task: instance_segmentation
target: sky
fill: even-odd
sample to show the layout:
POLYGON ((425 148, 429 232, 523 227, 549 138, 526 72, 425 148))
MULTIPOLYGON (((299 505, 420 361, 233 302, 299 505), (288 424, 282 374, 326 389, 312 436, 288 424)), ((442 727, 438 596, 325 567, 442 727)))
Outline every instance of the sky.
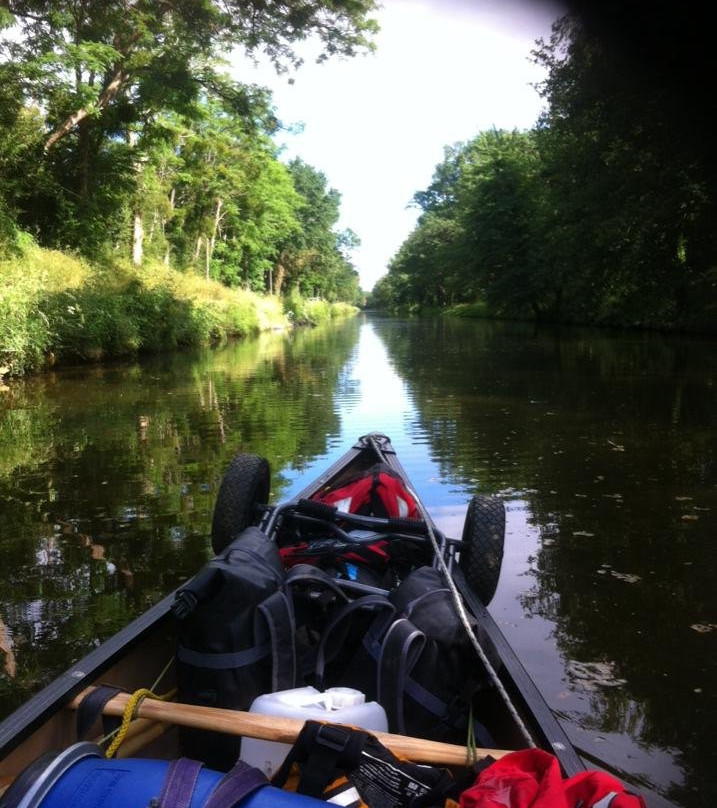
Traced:
POLYGON ((388 263, 415 225, 419 210, 409 206, 414 193, 427 187, 446 146, 472 138, 481 131, 495 127, 509 130, 532 128, 544 104, 533 85, 544 78, 544 70, 533 63, 530 54, 538 38, 549 38, 552 23, 563 11, 555 0, 386 0, 376 16, 381 28, 373 54, 315 64, 311 42, 306 48, 304 65, 290 75, 277 76, 272 67, 262 61, 256 66, 238 56, 233 65, 236 79, 269 87, 278 118, 295 133, 285 131, 276 138, 283 148, 282 160, 297 156, 325 174, 329 185, 341 193, 340 229, 351 228, 362 241, 351 257, 366 292, 387 270, 388 263))

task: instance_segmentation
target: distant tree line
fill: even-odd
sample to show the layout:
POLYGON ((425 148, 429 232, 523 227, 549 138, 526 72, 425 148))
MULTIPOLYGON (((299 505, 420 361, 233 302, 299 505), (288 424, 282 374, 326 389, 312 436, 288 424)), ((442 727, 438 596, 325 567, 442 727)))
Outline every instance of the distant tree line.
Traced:
POLYGON ((6 0, 0 4, 0 251, 12 251, 19 233, 28 233, 42 246, 74 251, 96 261, 125 255, 138 264, 150 258, 197 271, 232 286, 275 293, 296 289, 304 295, 355 302, 359 295, 358 275, 348 257, 357 240, 352 231, 336 232, 340 199, 321 172, 297 159, 287 166, 279 161, 272 137, 278 126, 267 91, 231 80, 222 69, 222 59, 235 47, 266 52, 279 70, 300 63, 292 45, 311 34, 324 41, 325 56, 368 49, 377 24, 367 16, 375 7, 373 0, 344 2, 266 3, 261 0, 186 0, 157 3, 95 0, 6 0))
POLYGON ((549 43, 539 41, 534 56, 548 71, 541 89, 547 108, 533 131, 485 131, 470 141, 448 147, 429 187, 413 197, 421 213, 416 227, 390 262, 389 272, 376 286, 370 303, 387 308, 444 307, 467 302, 486 315, 587 323, 711 330, 717 326, 717 182, 715 154, 691 97, 668 71, 657 71, 655 61, 641 68, 623 42, 614 48, 595 26, 583 26, 578 17, 568 15, 555 23, 549 43))

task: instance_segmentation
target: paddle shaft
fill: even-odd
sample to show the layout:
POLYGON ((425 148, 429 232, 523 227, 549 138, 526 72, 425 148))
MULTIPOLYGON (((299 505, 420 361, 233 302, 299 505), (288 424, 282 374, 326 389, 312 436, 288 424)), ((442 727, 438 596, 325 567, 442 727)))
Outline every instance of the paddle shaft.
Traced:
MULTIPOLYGON (((161 701, 147 698, 141 702, 135 715, 139 717, 199 729, 214 731, 289 744, 293 744, 304 724, 303 720, 258 714, 233 710, 161 701)), ((387 733, 370 731, 378 740, 395 754, 415 762, 457 766, 465 765, 467 761, 467 750, 464 746, 387 733)), ((106 703, 103 712, 109 715, 121 716, 130 698, 129 694, 118 694, 106 703)), ((475 753, 478 759, 490 756, 497 759, 509 753, 505 750, 478 748, 475 753)), ((87 690, 71 701, 69 707, 76 710, 87 690)))

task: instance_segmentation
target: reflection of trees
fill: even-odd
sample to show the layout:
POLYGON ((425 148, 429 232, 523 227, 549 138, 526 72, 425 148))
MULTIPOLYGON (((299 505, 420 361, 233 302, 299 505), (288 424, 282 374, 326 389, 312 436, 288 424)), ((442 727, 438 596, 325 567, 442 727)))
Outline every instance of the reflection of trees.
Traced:
MULTIPOLYGON (((376 326, 397 369, 409 385, 432 449, 446 477, 467 490, 519 492, 528 500, 543 543, 535 563, 535 583, 523 606, 554 622, 557 643, 565 659, 597 666, 589 697, 594 729, 630 733, 639 743, 680 749, 688 785, 674 788, 672 798, 687 806, 715 804, 713 719, 717 712, 716 631, 699 633, 691 625, 717 623, 717 592, 714 582, 714 515, 717 511, 717 459, 712 431, 717 407, 717 364, 712 343, 642 334, 605 334, 575 329, 554 333, 519 324, 442 321, 403 323, 377 322, 376 326), (626 682, 621 688, 599 683, 600 670, 626 682)), ((574 686, 584 691, 587 682, 574 679, 574 686)), ((585 726, 584 715, 570 717, 585 726)))
POLYGON ((141 364, 93 367, 50 374, 18 383, 0 402, 0 545, 7 574, 0 590, 0 710, 6 712, 102 639, 110 635, 197 570, 210 553, 208 537, 215 497, 226 467, 236 450, 265 454, 274 470, 273 497, 279 497, 285 484, 280 472, 297 454, 310 460, 325 451, 326 435, 339 430, 333 400, 337 378, 355 345, 359 324, 354 320, 338 325, 232 344, 219 351, 155 357, 141 364), (8 674, 6 645, 13 654, 15 676, 8 674))

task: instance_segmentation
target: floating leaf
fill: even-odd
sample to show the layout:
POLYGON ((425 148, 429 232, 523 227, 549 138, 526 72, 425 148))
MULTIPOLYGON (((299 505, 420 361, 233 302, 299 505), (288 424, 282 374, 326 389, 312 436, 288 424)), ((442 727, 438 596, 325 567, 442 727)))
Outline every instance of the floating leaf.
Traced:
POLYGON ((708 633, 717 628, 717 624, 709 623, 699 623, 693 624, 689 627, 699 633, 708 633))
POLYGON ((598 687, 619 687, 626 684, 626 680, 617 676, 614 670, 614 663, 610 662, 580 662, 571 660, 567 664, 567 671, 570 678, 579 682, 586 690, 594 690, 598 687))
POLYGON ((609 574, 618 579, 629 583, 633 583, 637 582, 641 580, 641 576, 633 574, 625 573, 620 573, 612 569, 609 574))

